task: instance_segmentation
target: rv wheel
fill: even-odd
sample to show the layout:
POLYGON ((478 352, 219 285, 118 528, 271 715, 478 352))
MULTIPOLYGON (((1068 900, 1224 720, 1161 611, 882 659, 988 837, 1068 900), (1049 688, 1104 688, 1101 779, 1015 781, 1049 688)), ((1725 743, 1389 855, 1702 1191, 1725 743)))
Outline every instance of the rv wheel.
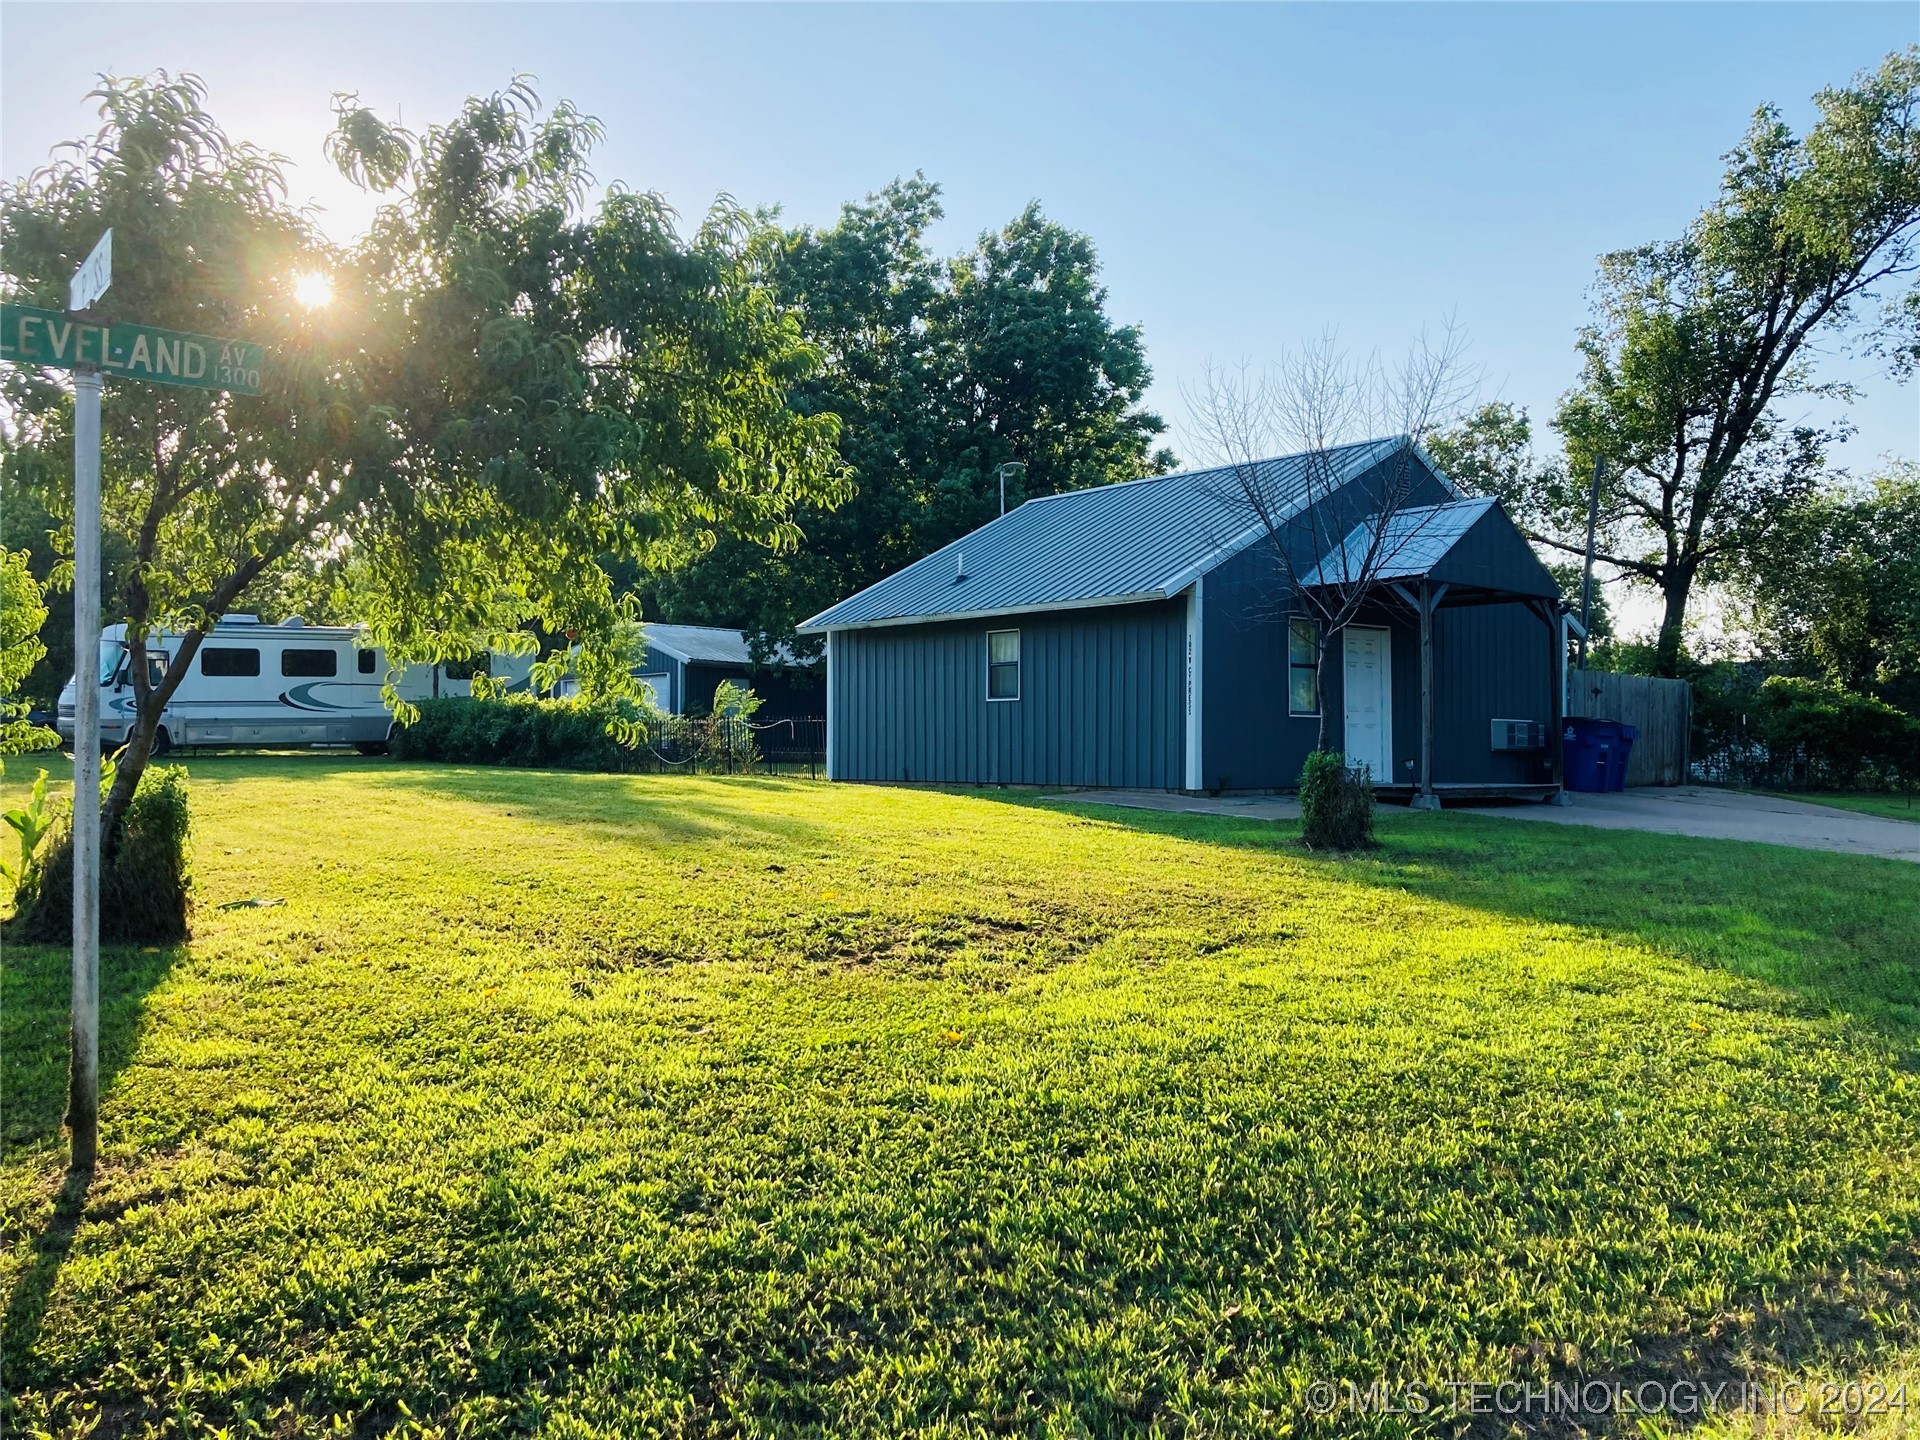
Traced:
POLYGON ((362 756, 375 756, 387 754, 390 746, 385 742, 363 741, 354 743, 356 749, 362 756))
POLYGON ((165 757, 170 752, 172 743, 168 730, 163 726, 156 730, 150 749, 150 757, 155 758, 165 757))

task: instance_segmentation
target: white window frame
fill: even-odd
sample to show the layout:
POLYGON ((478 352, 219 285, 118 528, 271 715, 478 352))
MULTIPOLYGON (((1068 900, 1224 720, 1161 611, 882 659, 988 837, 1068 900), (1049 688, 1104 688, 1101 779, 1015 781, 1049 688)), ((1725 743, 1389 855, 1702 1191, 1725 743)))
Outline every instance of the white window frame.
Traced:
MULTIPOLYGON (((986 665, 985 680, 986 700, 990 703, 1012 703, 1020 700, 1023 688, 1023 647, 1020 640, 1021 633, 1018 627, 986 631, 985 653, 986 665), (996 663, 992 658, 993 649, 992 640, 995 635, 1014 635, 1016 643, 1016 656, 1012 662, 1015 678, 1015 693, 1009 696, 995 696, 992 692, 992 675, 996 663)), ((998 662, 1003 665, 1010 662, 998 662)))
POLYGON ((1286 664, 1286 674, 1288 698, 1288 713, 1290 718, 1319 718, 1324 707, 1324 696, 1321 692, 1318 666, 1302 667, 1293 659, 1293 627, 1298 624, 1305 624, 1313 628, 1316 656, 1320 644, 1319 623, 1310 615, 1293 614, 1288 616, 1286 638, 1287 647, 1286 664), (1315 678, 1315 708, 1311 710, 1301 710, 1294 708, 1292 684, 1293 673, 1296 668, 1311 668, 1315 678))

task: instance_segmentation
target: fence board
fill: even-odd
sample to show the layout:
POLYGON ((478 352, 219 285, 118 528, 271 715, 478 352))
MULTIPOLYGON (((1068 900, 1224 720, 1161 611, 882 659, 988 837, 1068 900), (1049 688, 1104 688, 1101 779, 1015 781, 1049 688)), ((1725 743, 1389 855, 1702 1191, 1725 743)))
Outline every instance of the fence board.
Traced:
POLYGON ((1627 784, 1636 786, 1651 785, 1673 786, 1687 783, 1691 732, 1691 690, 1687 681, 1574 669, 1569 672, 1569 714, 1617 721, 1638 727, 1640 732, 1629 757, 1627 784))

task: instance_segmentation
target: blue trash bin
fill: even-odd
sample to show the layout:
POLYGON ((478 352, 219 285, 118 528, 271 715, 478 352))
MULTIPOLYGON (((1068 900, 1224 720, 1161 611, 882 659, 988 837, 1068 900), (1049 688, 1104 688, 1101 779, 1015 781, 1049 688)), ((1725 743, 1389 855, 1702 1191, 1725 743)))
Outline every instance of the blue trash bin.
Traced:
POLYGON ((1608 789, 1611 777, 1611 758, 1616 746, 1611 722, 1593 720, 1586 717, 1568 717, 1563 730, 1564 785, 1567 790, 1585 793, 1602 793, 1608 789))
POLYGON ((1609 791, 1623 792, 1626 787, 1627 768, 1632 748, 1639 734, 1638 727, 1615 722, 1615 736, 1612 759, 1609 770, 1609 791))

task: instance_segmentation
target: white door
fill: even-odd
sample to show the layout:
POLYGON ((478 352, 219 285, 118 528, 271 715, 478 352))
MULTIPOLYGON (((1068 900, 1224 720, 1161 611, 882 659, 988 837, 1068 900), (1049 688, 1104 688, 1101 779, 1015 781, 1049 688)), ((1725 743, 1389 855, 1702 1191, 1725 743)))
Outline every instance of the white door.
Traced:
POLYGON ((1380 628, 1348 627, 1344 632, 1345 752, 1349 765, 1368 765, 1375 785, 1392 783, 1391 760, 1391 695, 1389 631, 1380 628))

